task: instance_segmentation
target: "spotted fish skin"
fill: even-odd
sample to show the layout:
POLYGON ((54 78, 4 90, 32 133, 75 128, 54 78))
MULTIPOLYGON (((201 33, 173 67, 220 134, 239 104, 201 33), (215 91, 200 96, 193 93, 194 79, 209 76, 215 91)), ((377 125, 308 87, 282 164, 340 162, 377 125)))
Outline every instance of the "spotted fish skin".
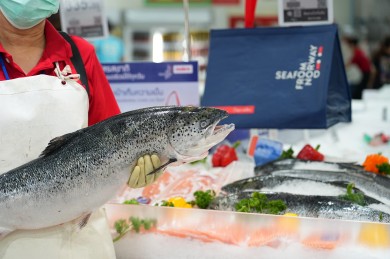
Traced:
MULTIPOLYGON (((334 196, 312 196, 284 193, 274 193, 266 192, 265 194, 268 200, 282 200, 288 208, 280 214, 293 213, 303 217, 321 218, 343 220, 364 221, 386 223, 390 223, 390 214, 385 213, 369 207, 361 206, 334 196)), ((253 191, 245 191, 238 193, 233 193, 226 195, 217 197, 213 202, 210 208, 212 209, 233 211, 235 210, 235 206, 241 199, 247 199, 252 197, 253 191)))
POLYGON ((377 200, 390 206, 390 177, 371 173, 364 170, 361 166, 349 163, 337 163, 313 161, 306 161, 295 159, 286 159, 282 160, 278 160, 255 168, 255 176, 267 176, 290 177, 300 178, 324 182, 336 181, 343 182, 354 183, 355 187, 359 189, 367 195, 377 200))
POLYGON ((73 220, 98 208, 114 197, 117 192, 127 181, 130 175, 130 169, 135 165, 138 158, 146 154, 156 153, 163 162, 173 159, 188 162, 205 156, 210 148, 225 138, 227 134, 234 129, 234 125, 226 125, 214 130, 219 121, 227 116, 226 112, 214 108, 196 107, 152 107, 124 113, 113 117, 92 126, 57 138, 51 141, 40 157, 26 164, 0 175, 0 232, 6 233, 18 229, 37 229, 57 225, 73 220))

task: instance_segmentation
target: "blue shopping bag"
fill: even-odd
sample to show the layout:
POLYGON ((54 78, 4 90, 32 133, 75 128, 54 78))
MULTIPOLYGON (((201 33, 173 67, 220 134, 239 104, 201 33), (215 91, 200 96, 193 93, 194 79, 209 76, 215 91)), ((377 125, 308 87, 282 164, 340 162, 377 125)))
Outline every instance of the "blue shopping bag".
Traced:
POLYGON ((351 98, 344 67, 336 25, 321 25, 323 26, 289 27, 211 30, 209 57, 204 95, 201 101, 201 105, 218 107, 226 110, 231 114, 226 122, 234 122, 237 128, 311 129, 318 128, 327 128, 339 122, 351 122, 351 98))

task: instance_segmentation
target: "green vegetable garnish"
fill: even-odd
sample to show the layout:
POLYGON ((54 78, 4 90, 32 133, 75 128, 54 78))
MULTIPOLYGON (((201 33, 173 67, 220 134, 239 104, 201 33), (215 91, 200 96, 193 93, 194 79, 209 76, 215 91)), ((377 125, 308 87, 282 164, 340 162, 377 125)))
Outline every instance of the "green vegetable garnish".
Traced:
POLYGON ((124 204, 132 204, 139 205, 139 202, 135 199, 129 199, 131 200, 127 200, 122 203, 124 204))
POLYGON ((282 155, 281 153, 280 159, 285 159, 294 158, 293 156, 294 152, 291 146, 288 150, 283 150, 282 155))
POLYGON ((137 233, 139 233, 142 223, 142 222, 139 218, 135 217, 130 217, 129 220, 130 221, 132 225, 132 229, 137 233))
POLYGON ((146 220, 142 220, 143 224, 145 230, 149 230, 152 227, 156 225, 157 221, 154 219, 144 219, 146 220))
POLYGON ((112 241, 115 242, 122 238, 130 229, 130 225, 123 219, 118 219, 114 224, 115 229, 118 234, 120 234, 112 241))
POLYGON ((278 214, 282 211, 284 211, 287 207, 283 201, 281 200, 273 200, 268 202, 268 207, 265 213, 268 214, 278 214))
POLYGON ((350 201, 359 205, 364 206, 366 205, 364 194, 360 193, 355 193, 353 189, 356 186, 352 183, 349 183, 347 186, 347 192, 345 195, 341 195, 340 197, 345 200, 350 201))
POLYGON ((174 204, 171 202, 163 200, 159 206, 174 207, 174 204))
POLYGON ((121 220, 117 220, 114 224, 114 228, 115 227, 117 233, 120 234, 128 230, 129 228, 129 224, 127 224, 126 220, 122 219, 119 219, 121 220))
POLYGON ((116 231, 119 235, 115 238, 114 237, 113 242, 115 242, 121 239, 125 234, 131 230, 134 230, 137 234, 143 228, 144 230, 148 230, 152 227, 156 226, 157 222, 155 219, 141 219, 137 217, 130 217, 128 222, 124 219, 120 219, 115 222, 114 225, 116 231))
POLYGON ((390 175, 390 164, 388 163, 383 163, 379 165, 376 165, 377 169, 378 167, 378 172, 382 174, 389 175, 390 175))
POLYGON ((191 204, 195 204, 198 207, 202 209, 204 209, 208 208, 210 204, 213 200, 215 198, 216 194, 213 190, 201 191, 200 190, 195 192, 194 191, 195 201, 193 202, 191 202, 191 204))
POLYGON ((137 217, 130 217, 129 220, 130 221, 132 225, 132 229, 137 233, 139 233, 142 228, 146 230, 148 230, 152 227, 156 225, 157 221, 154 219, 141 219, 137 217))
POLYGON ((286 204, 281 200, 274 200, 268 201, 268 199, 266 195, 258 192, 253 192, 251 198, 245 199, 240 200, 235 206, 236 211, 243 212, 255 212, 269 214, 279 214, 287 208, 286 204))
POLYGON ((380 223, 383 219, 383 214, 384 213, 380 212, 379 217, 379 218, 380 223))

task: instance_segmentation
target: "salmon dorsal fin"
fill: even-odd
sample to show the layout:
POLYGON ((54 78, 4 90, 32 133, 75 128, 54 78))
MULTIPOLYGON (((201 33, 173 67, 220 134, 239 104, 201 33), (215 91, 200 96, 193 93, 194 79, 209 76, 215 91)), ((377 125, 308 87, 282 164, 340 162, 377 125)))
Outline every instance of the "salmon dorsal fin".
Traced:
POLYGON ((85 129, 83 129, 70 133, 57 137, 51 140, 48 145, 45 149, 41 154, 40 157, 42 157, 47 156, 52 154, 63 146, 68 143, 77 136, 81 134, 85 129))

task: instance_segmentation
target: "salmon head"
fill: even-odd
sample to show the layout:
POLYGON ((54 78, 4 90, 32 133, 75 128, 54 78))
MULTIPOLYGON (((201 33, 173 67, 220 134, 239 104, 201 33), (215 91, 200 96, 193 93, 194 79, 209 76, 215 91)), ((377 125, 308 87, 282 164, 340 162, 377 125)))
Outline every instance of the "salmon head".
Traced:
POLYGON ((224 140, 229 133, 234 130, 234 124, 219 125, 219 122, 228 116, 227 112, 219 109, 207 107, 184 107, 181 111, 177 112, 173 122, 169 127, 168 134, 169 144, 178 161, 189 162, 201 159, 208 155, 208 150, 215 145, 224 140))

